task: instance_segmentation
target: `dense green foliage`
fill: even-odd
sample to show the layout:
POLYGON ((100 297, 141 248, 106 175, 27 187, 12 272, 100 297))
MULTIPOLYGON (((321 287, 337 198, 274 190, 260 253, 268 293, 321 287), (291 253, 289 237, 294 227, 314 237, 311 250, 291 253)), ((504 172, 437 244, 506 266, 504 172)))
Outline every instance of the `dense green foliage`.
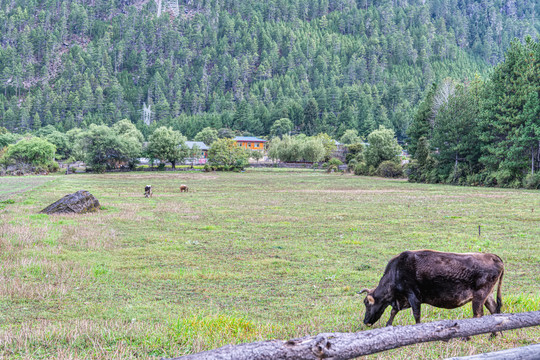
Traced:
POLYGON ((367 165, 376 168, 384 161, 388 161, 399 162, 399 156, 401 153, 402 149, 396 141, 394 131, 390 129, 387 129, 382 126, 378 129, 369 134, 367 138, 369 145, 365 149, 363 153, 364 158, 367 165))
POLYGON ((484 83, 479 79, 466 83, 461 83, 448 79, 434 87, 419 108, 413 124, 410 128, 411 143, 417 144, 414 155, 416 160, 409 167, 409 176, 412 181, 442 182, 461 184, 479 184, 518 187, 523 186, 534 188, 540 187, 540 98, 540 43, 528 38, 525 43, 514 42, 507 53, 505 61, 496 67, 490 77, 484 83))
POLYGON ((219 170, 239 170, 244 168, 248 163, 250 152, 239 146, 237 144, 233 139, 223 138, 214 142, 208 153, 208 158, 209 166, 212 166, 219 170))
POLYGON ((53 163, 56 150, 55 146, 46 140, 36 137, 29 138, 26 138, 14 144, 8 146, 3 156, 4 160, 8 163, 12 162, 12 163, 35 166, 45 166, 53 163))
POLYGON ((278 160, 285 162, 296 162, 300 161, 311 162, 317 162, 329 160, 336 149, 336 146, 334 142, 328 135, 323 133, 316 136, 307 136, 303 134, 295 136, 285 135, 282 138, 274 137, 268 146, 268 155, 271 159, 278 160))
POLYGON ((472 78, 500 61, 512 38, 530 34, 537 38, 540 6, 534 0, 512 1, 441 0, 377 1, 321 0, 261 1, 241 0, 181 2, 179 17, 172 17, 166 11, 158 18, 155 1, 98 0, 87 2, 72 0, 44 1, 0 0, 0 125, 19 133, 51 124, 63 132, 75 127, 87 128, 92 124, 110 126, 127 117, 148 137, 159 126, 170 126, 191 139, 205 127, 226 128, 266 136, 277 119, 289 118, 298 131, 311 135, 324 132, 338 138, 348 129, 355 129, 364 136, 381 125, 394 129, 398 137, 403 137, 415 107, 427 87, 448 76, 462 80, 472 78), (147 128, 142 121, 143 102, 151 106, 151 125, 147 128))
POLYGON ((1 131, 4 128, 0 128, 0 150, 1 149, 9 145, 10 144, 17 142, 20 138, 20 136, 16 134, 13 134, 9 132, 5 131, 1 131))
POLYGON ((349 145, 353 144, 357 144, 361 142, 361 140, 358 134, 358 131, 354 129, 348 129, 350 130, 346 130, 342 137, 340 138, 340 142, 343 144, 349 145))
POLYGON ((79 160, 84 160, 94 171, 101 172, 105 170, 119 167, 127 164, 132 166, 136 163, 136 159, 140 156, 142 149, 141 137, 137 130, 124 132, 125 128, 116 126, 111 128, 105 125, 99 125, 91 124, 88 130, 79 132, 76 136, 75 151, 80 157, 79 160))
POLYGON ((208 127, 203 129, 198 133, 197 134, 194 139, 195 141, 199 141, 204 143, 208 146, 212 145, 212 143, 218 139, 218 132, 217 130, 210 127, 208 127))
POLYGON ((149 138, 149 142, 147 151, 151 159, 159 159, 162 163, 169 162, 172 164, 172 168, 174 169, 177 162, 182 161, 189 156, 189 150, 185 143, 186 138, 179 132, 166 127, 160 127, 154 131, 154 132, 149 138))

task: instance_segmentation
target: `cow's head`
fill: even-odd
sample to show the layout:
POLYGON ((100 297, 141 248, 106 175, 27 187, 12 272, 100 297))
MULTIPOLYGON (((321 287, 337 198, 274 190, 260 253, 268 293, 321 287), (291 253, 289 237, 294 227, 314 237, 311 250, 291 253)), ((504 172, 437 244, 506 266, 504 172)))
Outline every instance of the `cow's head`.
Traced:
POLYGON ((381 296, 376 292, 377 288, 372 289, 364 289, 359 292, 359 294, 366 292, 367 294, 366 298, 364 299, 364 303, 366 308, 365 317, 363 323, 370 326, 377 322, 383 314, 386 308, 390 305, 390 301, 386 300, 385 296, 381 296))

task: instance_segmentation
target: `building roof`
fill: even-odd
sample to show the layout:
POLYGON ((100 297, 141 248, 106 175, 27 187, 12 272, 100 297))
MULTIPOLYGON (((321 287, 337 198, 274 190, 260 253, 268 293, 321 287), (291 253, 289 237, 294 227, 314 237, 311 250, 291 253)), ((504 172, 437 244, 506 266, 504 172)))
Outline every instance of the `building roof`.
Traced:
POLYGON ((234 138, 235 141, 252 142, 267 142, 267 140, 261 139, 256 137, 242 136, 238 136, 234 138))
POLYGON ((200 150, 205 151, 209 150, 209 148, 204 142, 196 141, 186 141, 186 146, 192 149, 195 144, 200 150))

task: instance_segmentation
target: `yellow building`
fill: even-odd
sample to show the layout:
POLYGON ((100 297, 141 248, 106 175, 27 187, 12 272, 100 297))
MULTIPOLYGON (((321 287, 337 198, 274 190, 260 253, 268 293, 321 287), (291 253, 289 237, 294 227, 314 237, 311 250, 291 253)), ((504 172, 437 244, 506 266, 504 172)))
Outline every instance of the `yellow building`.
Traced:
POLYGON ((239 146, 245 148, 243 149, 251 150, 255 150, 264 151, 264 147, 267 140, 262 139, 255 137, 235 137, 234 139, 238 145, 239 146))

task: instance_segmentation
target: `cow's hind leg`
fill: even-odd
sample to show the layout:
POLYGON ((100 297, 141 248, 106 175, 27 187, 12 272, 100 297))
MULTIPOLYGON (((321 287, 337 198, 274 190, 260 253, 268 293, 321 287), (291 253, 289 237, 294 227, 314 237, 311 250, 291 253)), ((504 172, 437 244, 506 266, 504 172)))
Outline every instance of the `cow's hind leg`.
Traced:
POLYGON ((500 311, 497 311, 497 305, 495 300, 490 296, 486 299, 485 305, 486 307, 492 315, 493 314, 500 313, 500 311))
POLYGON ((415 321, 417 324, 421 322, 421 303, 415 295, 411 293, 408 297, 408 301, 411 307, 415 321))
MULTIPOLYGON (((496 301, 490 296, 487 297, 485 304, 486 308, 488 309, 491 314, 495 314, 500 313, 500 310, 498 308, 496 301)), ((490 338, 494 338, 498 335, 497 334, 496 332, 492 332, 490 336, 490 338)), ((502 331, 501 334, 502 336, 502 331)))
MULTIPOLYGON (((485 314, 483 310, 484 304, 491 314, 497 313, 497 305, 494 299, 490 296, 490 292, 488 292, 486 297, 483 293, 477 293, 474 297, 472 303, 473 317, 481 317, 485 314)), ((492 331, 490 338, 496 337, 496 333, 492 331)))

